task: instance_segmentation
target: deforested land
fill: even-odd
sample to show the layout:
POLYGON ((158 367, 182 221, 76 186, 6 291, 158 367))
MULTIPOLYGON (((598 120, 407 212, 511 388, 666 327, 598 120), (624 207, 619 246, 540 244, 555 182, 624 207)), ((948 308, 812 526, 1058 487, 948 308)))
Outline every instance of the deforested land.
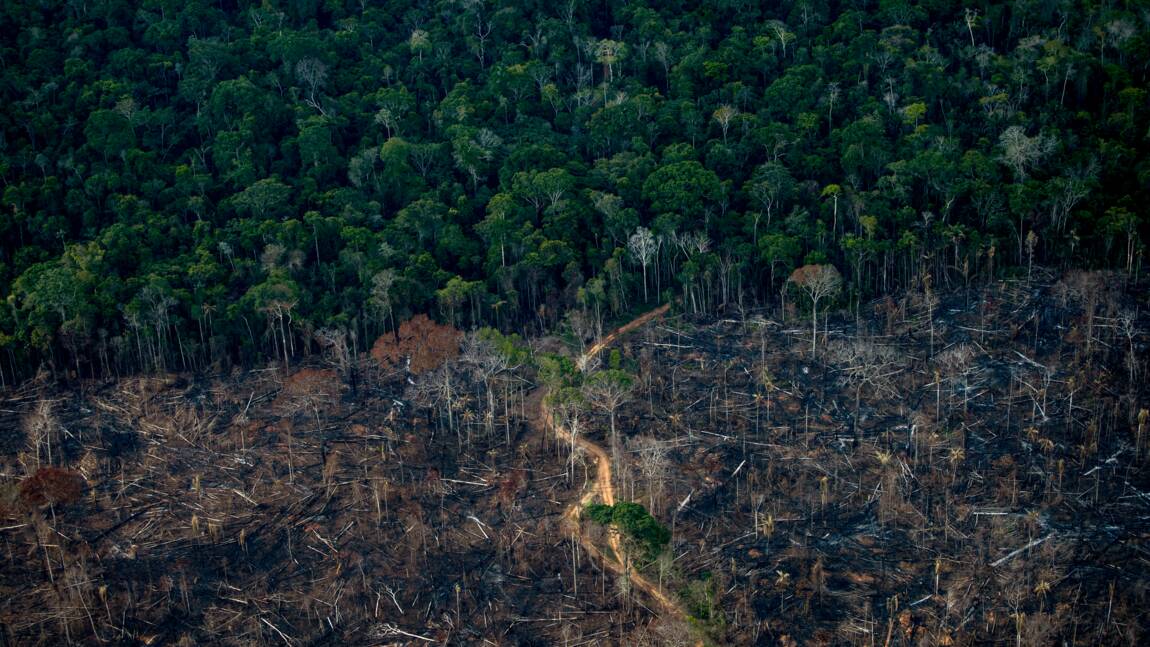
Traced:
POLYGON ((241 0, 37 1, 0 6, 0 647, 11 645, 940 645, 1140 645, 1147 642, 1150 493, 1150 322, 1145 258, 1150 224, 1150 15, 1143 3, 921 0, 752 2, 241 0))

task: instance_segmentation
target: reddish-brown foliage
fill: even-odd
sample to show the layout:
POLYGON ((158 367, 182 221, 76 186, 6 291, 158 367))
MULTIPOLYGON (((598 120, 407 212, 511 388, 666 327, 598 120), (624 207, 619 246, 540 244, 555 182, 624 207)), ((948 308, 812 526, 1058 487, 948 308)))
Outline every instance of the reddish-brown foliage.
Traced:
POLYGON ((805 265, 795 269, 788 280, 797 285, 816 301, 826 296, 838 292, 842 285, 842 277, 835 267, 829 265, 814 264, 805 265))
POLYGON ((54 467, 42 467, 20 484, 19 499, 25 506, 34 507, 50 504, 68 504, 79 500, 82 496, 86 486, 86 482, 83 476, 75 471, 54 467))
POLYGON ((419 374, 435 369, 444 362, 458 355, 462 333, 453 327, 436 323, 425 315, 420 314, 401 324, 396 335, 386 334, 377 339, 371 351, 371 356, 383 366, 397 367, 410 360, 409 368, 412 373, 419 374))

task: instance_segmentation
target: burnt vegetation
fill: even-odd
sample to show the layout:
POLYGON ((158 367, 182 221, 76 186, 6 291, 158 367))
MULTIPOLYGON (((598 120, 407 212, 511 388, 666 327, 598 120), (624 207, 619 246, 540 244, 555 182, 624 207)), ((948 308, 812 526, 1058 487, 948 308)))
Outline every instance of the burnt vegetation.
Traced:
POLYGON ((672 526, 677 584, 714 639, 720 644, 1139 644, 1145 640, 1147 510, 1145 371, 1148 321, 1112 274, 1074 272, 1060 279, 1036 276, 930 301, 924 291, 860 306, 854 318, 834 317, 818 333, 827 339, 813 353, 806 321, 751 317, 695 325, 688 322, 652 327, 629 345, 644 391, 619 415, 621 427, 643 431, 632 438, 631 488, 660 495, 655 513, 672 526), (642 463, 652 441, 669 449, 657 479, 642 463))
POLYGON ((1036 268, 1031 276, 932 299, 923 290, 833 313, 818 325, 819 344, 812 347, 810 320, 792 309, 721 319, 671 315, 617 341, 604 366, 575 367, 554 340, 532 349, 513 336, 428 329, 450 343, 435 356, 407 363, 403 334, 379 340, 373 358, 332 353, 288 374, 282 367, 197 380, 174 375, 120 380, 62 394, 35 382, 6 397, 2 492, 4 569, 0 569, 3 638, 13 643, 106 642, 121 644, 340 644, 344 643, 513 644, 974 644, 1140 644, 1145 638, 1150 440, 1145 387, 1149 322, 1142 304, 1112 276, 1095 272, 1056 277, 1036 268), (538 383, 565 385, 564 420, 578 417, 578 434, 609 450, 616 506, 592 505, 578 530, 562 518, 595 471, 594 460, 561 433, 543 432, 538 383), (576 531, 665 591, 684 615, 662 614, 633 581, 583 549, 576 531), (627 397, 593 403, 608 377, 626 386, 627 397), (608 535, 622 532, 621 555, 614 555, 608 535))

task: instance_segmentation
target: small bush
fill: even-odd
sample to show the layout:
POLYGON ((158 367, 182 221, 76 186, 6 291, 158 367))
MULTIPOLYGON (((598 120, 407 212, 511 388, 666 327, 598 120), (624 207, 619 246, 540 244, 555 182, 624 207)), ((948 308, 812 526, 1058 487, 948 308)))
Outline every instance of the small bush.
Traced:
POLYGON ((626 537, 637 545, 646 561, 654 560, 670 541, 670 530, 653 518, 643 505, 632 502, 621 502, 611 506, 600 504, 589 504, 586 508, 587 515, 594 521, 602 525, 613 525, 626 537))

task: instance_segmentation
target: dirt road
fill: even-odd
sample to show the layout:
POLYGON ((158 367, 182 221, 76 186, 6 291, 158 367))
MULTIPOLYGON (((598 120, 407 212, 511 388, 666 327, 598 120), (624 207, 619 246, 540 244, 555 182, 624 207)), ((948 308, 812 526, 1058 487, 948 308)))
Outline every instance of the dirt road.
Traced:
MULTIPOLYGON (((619 535, 614 532, 608 533, 608 541, 613 555, 608 555, 588 536, 581 523, 581 514, 586 505, 597 499, 607 505, 614 505, 615 497, 613 485, 611 461, 605 450, 583 436, 576 437, 576 444, 596 460, 596 476, 592 485, 577 502, 570 505, 564 513, 564 519, 579 538, 581 545, 612 571, 619 574, 627 574, 632 585, 645 593, 661 607, 664 612, 685 621, 686 615, 677 603, 656 584, 620 561, 623 552, 619 535)), ((622 336, 665 314, 669 309, 669 305, 664 305, 638 317, 603 337, 590 347, 578 360, 578 365, 583 366, 622 336)), ((538 416, 532 423, 542 427, 541 431, 557 434, 563 442, 568 439, 566 432, 557 425, 546 404, 545 388, 541 387, 530 398, 538 401, 538 416)))

